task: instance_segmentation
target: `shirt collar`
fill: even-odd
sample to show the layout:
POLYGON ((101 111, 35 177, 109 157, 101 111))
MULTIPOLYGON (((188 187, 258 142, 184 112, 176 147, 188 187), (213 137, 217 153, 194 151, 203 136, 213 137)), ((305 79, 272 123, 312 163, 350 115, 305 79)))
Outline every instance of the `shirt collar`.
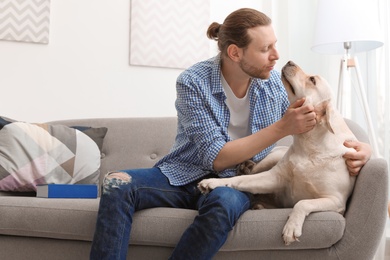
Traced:
POLYGON ((219 53, 214 59, 211 78, 211 84, 212 92, 213 96, 215 94, 224 93, 221 80, 221 54, 219 53))

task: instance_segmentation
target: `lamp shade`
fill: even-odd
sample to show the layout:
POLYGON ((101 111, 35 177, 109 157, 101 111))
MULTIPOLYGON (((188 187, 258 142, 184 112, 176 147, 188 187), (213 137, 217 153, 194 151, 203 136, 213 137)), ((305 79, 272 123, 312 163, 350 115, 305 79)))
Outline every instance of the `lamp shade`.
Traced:
POLYGON ((356 53, 371 50, 382 46, 383 42, 382 35, 379 23, 377 1, 367 0, 318 0, 317 20, 315 27, 315 33, 313 45, 311 49, 316 52, 326 54, 341 54, 345 53, 344 42, 351 42, 351 52, 356 53))

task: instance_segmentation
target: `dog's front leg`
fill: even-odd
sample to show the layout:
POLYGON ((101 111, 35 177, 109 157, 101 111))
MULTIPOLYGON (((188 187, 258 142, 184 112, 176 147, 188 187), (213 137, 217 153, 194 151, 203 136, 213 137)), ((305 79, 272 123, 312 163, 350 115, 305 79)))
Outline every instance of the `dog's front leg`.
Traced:
POLYGON ((289 148, 290 147, 284 146, 277 146, 271 151, 269 155, 268 155, 262 160, 255 165, 252 170, 252 174, 257 173, 264 172, 269 170, 277 164, 283 157, 286 153, 289 148))
POLYGON ((270 171, 251 175, 244 175, 227 178, 217 178, 205 179, 198 183, 198 187, 202 193, 206 193, 218 187, 224 186, 233 188, 241 191, 248 192, 255 194, 273 193, 277 190, 282 187, 282 184, 278 174, 273 173, 271 169, 270 171))
POLYGON ((307 200, 302 200, 296 203, 284 227, 283 232, 283 238, 286 245, 288 245, 295 241, 299 241, 299 237, 301 236, 303 224, 305 219, 310 213, 314 212, 325 211, 329 211, 342 212, 345 208, 345 203, 341 202, 338 198, 334 197, 328 198, 323 198, 307 200))
POLYGON ((212 190, 218 187, 222 187, 224 186, 231 187, 231 179, 233 178, 224 178, 220 179, 216 178, 208 178, 210 179, 205 179, 198 183, 198 188, 202 193, 206 194, 210 192, 212 190))

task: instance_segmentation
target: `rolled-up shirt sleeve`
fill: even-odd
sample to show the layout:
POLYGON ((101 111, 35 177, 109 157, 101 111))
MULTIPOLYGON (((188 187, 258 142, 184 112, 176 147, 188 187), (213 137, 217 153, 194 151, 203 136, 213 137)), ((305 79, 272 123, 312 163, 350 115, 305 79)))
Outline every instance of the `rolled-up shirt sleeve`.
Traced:
POLYGON ((186 137, 191 144, 195 146, 197 160, 201 163, 202 168, 209 170, 213 170, 213 163, 219 152, 228 140, 228 136, 224 132, 223 127, 217 119, 221 116, 214 113, 224 113, 223 108, 219 108, 225 104, 212 104, 219 101, 215 99, 205 91, 201 91, 202 86, 208 87, 200 82, 194 82, 194 78, 184 83, 180 81, 177 82, 177 94, 176 107, 180 121, 182 127, 186 137))

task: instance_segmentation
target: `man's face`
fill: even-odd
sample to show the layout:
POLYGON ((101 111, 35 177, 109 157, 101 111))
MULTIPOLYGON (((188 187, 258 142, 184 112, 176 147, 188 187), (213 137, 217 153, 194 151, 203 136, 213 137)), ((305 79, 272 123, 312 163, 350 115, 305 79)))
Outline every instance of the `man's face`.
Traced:
POLYGON ((240 69, 251 77, 264 79, 268 79, 270 77, 270 73, 279 58, 279 55, 275 45, 277 40, 271 25, 267 26, 259 26, 254 28, 248 29, 248 33, 252 40, 246 49, 243 49, 243 55, 239 63, 240 69))

